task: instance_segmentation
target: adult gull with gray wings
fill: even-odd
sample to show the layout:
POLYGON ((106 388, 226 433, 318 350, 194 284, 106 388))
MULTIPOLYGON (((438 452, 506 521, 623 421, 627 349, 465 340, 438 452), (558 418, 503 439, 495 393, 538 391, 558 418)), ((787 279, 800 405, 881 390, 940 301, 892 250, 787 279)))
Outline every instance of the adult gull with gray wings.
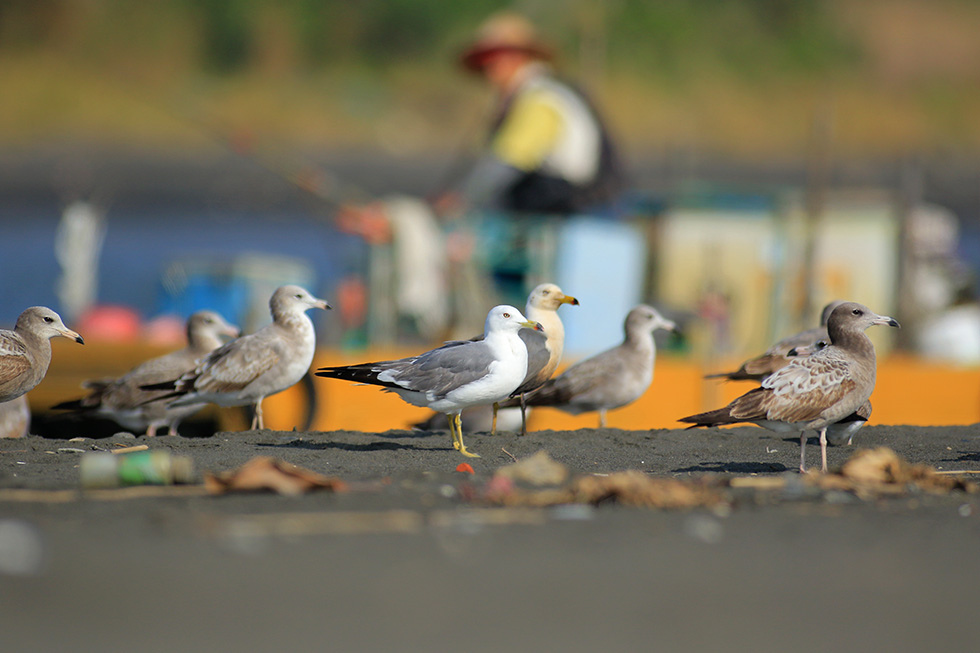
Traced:
POLYGON ((316 371, 316 375, 382 386, 386 391, 395 393, 406 402, 417 406, 428 407, 447 416, 454 448, 466 456, 477 457, 465 448, 462 437, 460 413, 465 408, 497 402, 511 395, 523 381, 527 372, 528 350, 518 334, 522 328, 543 329, 539 323, 528 321, 514 306, 502 305, 493 308, 487 315, 483 340, 455 341, 419 355, 402 359, 323 368, 316 371))

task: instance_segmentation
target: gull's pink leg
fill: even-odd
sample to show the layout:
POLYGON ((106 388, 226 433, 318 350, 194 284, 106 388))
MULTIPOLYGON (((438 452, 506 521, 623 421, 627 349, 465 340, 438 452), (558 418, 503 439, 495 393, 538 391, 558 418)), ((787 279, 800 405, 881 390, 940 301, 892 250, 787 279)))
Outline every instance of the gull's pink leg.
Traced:
POLYGON ((827 443, 826 432, 827 428, 826 426, 820 431, 820 435, 819 439, 821 448, 822 470, 823 473, 827 473, 827 443))
POLYGON ((805 457, 806 437, 806 431, 804 430, 801 434, 800 438, 801 450, 801 455, 799 473, 806 473, 805 457))

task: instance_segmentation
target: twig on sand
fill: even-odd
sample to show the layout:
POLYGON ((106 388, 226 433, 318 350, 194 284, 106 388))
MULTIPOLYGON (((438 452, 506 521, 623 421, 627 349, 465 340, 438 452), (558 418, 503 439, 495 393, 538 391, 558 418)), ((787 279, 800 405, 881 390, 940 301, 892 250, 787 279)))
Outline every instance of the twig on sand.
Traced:
POLYGON ((512 454, 502 447, 501 446, 501 451, 507 455, 512 458, 512 459, 515 463, 519 460, 512 454))
POLYGON ((141 451, 149 449, 148 445, 142 444, 140 445, 130 446, 111 450, 111 453, 116 454, 120 454, 141 451))

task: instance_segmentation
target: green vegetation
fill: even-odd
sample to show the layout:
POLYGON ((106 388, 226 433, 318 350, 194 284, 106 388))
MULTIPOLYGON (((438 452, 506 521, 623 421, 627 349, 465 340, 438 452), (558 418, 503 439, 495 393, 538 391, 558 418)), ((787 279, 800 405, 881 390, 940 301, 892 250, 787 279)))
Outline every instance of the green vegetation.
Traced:
MULTIPOLYGON (((456 70, 452 59, 482 19, 501 6, 489 0, 176 0, 169 2, 134 2, 130 0, 7 0, 0 4, 0 82, 8 99, 0 105, 0 143, 24 145, 62 139, 86 139, 112 143, 187 147, 206 142, 201 132, 247 133, 270 143, 320 146, 381 145, 398 151, 451 147, 478 119, 474 112, 485 103, 482 87, 456 70)), ((561 67, 595 89, 614 126, 633 147, 693 147, 780 155, 805 148, 814 115, 831 118, 839 147, 862 152, 891 153, 930 148, 976 149, 980 142, 980 38, 980 2, 972 0, 542 0, 515 5, 530 16, 562 54, 561 67)))

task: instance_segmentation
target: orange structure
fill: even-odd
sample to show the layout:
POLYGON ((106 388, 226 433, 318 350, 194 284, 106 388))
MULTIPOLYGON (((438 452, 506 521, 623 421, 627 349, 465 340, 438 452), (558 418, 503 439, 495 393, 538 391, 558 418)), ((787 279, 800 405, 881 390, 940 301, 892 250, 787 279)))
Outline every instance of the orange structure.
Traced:
MULTIPOLYGON (((879 362, 876 389, 871 398, 874 408, 871 424, 955 425, 980 423, 980 369, 955 367, 902 356, 892 356, 879 362)), ((643 397, 632 405, 608 413, 608 423, 611 428, 634 430, 679 428, 678 417, 723 405, 752 387, 750 383, 704 380, 702 366, 687 359, 661 356, 657 362, 654 381, 643 397)), ((373 387, 358 386, 349 382, 315 379, 319 408, 313 425, 316 430, 356 430, 374 432, 403 428, 426 417, 429 411, 408 405, 396 396, 373 387)), ((528 424, 532 430, 595 428, 598 422, 597 414, 572 416, 555 409, 535 408, 528 424)), ((267 420, 270 427, 288 429, 295 425, 290 420, 301 394, 283 393, 268 400, 267 414, 277 416, 267 420)), ((323 351, 313 365, 346 364, 356 360, 323 351)), ((358 355, 357 360, 379 360, 387 357, 371 358, 358 355)), ((406 352, 388 352, 392 358, 406 352)))
MULTIPOLYGON (((872 424, 954 425, 980 424, 980 367, 964 368, 893 354, 878 361, 877 384, 871 399, 874 407, 872 424)), ((751 383, 704 380, 705 369, 694 360, 661 354, 657 361, 653 383, 644 396, 632 405, 608 413, 609 427, 632 430, 680 428, 677 418, 723 405, 752 387, 751 383)), ((314 378, 318 404, 312 429, 320 431, 351 430, 374 432, 401 429, 428 416, 427 410, 408 405, 395 395, 370 387, 337 380, 314 378)), ((136 344, 116 345, 94 343, 84 348, 59 347, 46 379, 29 396, 33 411, 44 410, 55 403, 80 395, 81 380, 121 374, 140 361, 160 353, 162 348, 136 344)), ((288 430, 302 426, 306 397, 302 389, 296 387, 264 400, 266 428, 288 430)), ((528 419, 531 430, 594 428, 599 424, 597 414, 568 415, 556 409, 536 408, 528 419)), ((404 350, 372 350, 353 354, 329 350, 320 350, 312 368, 402 357, 416 352, 404 350)), ((726 361, 718 361, 710 371, 725 368, 726 361)))

